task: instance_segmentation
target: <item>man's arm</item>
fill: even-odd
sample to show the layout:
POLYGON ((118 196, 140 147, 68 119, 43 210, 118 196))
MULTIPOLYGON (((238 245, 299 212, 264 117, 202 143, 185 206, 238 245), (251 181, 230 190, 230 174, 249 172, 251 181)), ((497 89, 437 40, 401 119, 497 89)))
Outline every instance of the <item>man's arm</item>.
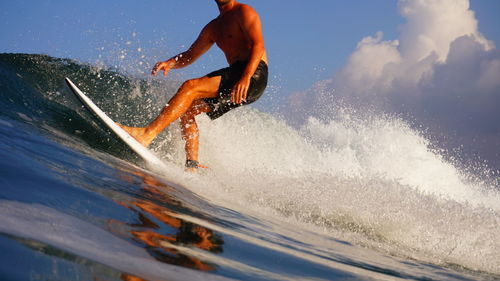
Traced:
POLYGON ((211 22, 203 28, 198 37, 188 50, 177 55, 165 61, 157 62, 154 67, 152 71, 152 75, 156 75, 158 71, 164 70, 164 76, 166 76, 170 69, 174 69, 186 67, 195 61, 209 49, 215 43, 212 39, 211 33, 211 22))
POLYGON ((256 11, 251 7, 247 5, 242 5, 242 12, 243 15, 240 23, 244 33, 248 38, 251 45, 251 51, 248 63, 239 82, 235 84, 232 93, 231 101, 233 102, 240 103, 246 100, 248 90, 251 78, 258 66, 265 52, 264 41, 262 33, 262 28, 260 18, 256 11))

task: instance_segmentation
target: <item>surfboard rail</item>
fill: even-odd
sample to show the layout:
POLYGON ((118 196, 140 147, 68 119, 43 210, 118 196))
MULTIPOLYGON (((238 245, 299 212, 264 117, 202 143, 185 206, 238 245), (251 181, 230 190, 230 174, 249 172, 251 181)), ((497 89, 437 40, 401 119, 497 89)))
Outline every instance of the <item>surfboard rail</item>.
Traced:
POLYGON ((108 128, 114 133, 128 146, 143 159, 150 168, 157 170, 166 169, 167 167, 163 161, 158 158, 155 154, 141 144, 134 138, 119 126, 105 113, 86 95, 68 78, 66 76, 65 80, 68 86, 79 100, 81 101, 85 108, 86 108, 91 112, 108 128))

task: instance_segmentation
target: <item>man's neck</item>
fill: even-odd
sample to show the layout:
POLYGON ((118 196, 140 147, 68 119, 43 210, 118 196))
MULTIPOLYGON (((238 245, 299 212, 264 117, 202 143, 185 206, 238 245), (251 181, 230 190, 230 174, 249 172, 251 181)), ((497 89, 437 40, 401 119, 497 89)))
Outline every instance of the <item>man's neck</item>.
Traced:
POLYGON ((220 13, 221 14, 223 14, 229 11, 235 6, 237 2, 235 1, 231 1, 223 5, 218 6, 220 13))

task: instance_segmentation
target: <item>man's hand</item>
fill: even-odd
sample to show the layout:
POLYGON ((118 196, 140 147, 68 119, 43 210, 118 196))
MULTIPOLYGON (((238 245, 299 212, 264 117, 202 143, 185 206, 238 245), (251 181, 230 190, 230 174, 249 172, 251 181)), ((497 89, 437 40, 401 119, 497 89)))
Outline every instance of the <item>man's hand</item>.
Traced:
POLYGON ((242 77, 234 86, 231 93, 231 102, 240 104, 244 101, 246 102, 247 95, 248 89, 250 85, 250 78, 246 78, 242 77))
POLYGON ((156 76, 157 72, 163 70, 164 72, 164 76, 167 76, 168 74, 168 73, 172 67, 172 62, 171 64, 170 60, 165 61, 157 62, 153 68, 151 74, 154 76, 156 76))

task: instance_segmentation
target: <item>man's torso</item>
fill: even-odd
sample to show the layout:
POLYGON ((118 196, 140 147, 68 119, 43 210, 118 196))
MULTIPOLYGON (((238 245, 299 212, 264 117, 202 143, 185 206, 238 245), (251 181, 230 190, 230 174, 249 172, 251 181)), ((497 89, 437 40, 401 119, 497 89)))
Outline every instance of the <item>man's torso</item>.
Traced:
MULTIPOLYGON (((242 17, 245 16, 240 6, 233 9, 233 10, 219 16, 210 23, 210 31, 212 38, 216 44, 224 53, 229 64, 233 64, 237 61, 246 61, 250 58, 251 52, 251 42, 243 28, 242 23, 242 17)), ((267 61, 264 54, 263 60, 267 61)))

